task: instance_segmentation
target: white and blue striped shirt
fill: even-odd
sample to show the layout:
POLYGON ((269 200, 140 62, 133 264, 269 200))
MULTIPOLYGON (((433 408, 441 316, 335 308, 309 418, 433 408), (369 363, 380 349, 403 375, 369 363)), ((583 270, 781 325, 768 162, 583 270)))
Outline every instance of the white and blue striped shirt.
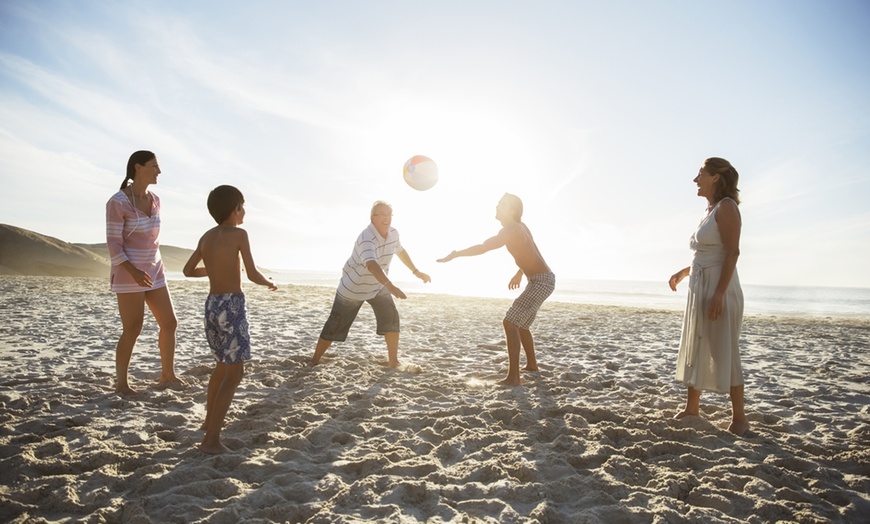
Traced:
POLYGON ((388 231, 386 238, 382 237, 372 223, 357 238, 351 257, 346 262, 338 288, 337 293, 346 299, 364 301, 374 298, 384 288, 369 271, 366 267, 366 262, 377 261, 385 274, 389 274, 389 267, 394 254, 400 253, 403 249, 400 243, 398 230, 391 227, 388 231))

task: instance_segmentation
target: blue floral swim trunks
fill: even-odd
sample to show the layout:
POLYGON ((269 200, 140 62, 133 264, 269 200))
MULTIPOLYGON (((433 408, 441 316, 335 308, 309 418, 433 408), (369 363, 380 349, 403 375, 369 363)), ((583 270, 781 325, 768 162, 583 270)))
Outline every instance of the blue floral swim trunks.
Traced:
POLYGON ((243 293, 229 293, 227 294, 209 294, 205 304, 205 325, 206 337, 215 359, 218 363, 233 364, 251 360, 249 326, 246 316, 245 297, 243 293))

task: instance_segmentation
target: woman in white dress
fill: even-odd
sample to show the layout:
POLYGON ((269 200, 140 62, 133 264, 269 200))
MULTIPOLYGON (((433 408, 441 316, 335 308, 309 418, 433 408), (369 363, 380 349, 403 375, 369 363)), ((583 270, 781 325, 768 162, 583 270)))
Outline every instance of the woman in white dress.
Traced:
POLYGON ((738 346, 743 314, 743 296, 736 268, 741 227, 741 217, 738 208, 738 173, 728 161, 720 158, 708 158, 703 164, 694 180, 698 188, 698 195, 706 198, 708 202, 707 212, 690 240, 690 248, 695 252, 692 265, 682 269, 670 277, 669 284, 674 292, 678 283, 689 276, 688 300, 683 323, 677 366, 676 379, 688 387, 686 408, 675 417, 699 416, 700 395, 703 390, 730 394, 732 406, 732 420, 728 430, 737 435, 743 435, 749 426, 744 410, 744 381, 738 346))

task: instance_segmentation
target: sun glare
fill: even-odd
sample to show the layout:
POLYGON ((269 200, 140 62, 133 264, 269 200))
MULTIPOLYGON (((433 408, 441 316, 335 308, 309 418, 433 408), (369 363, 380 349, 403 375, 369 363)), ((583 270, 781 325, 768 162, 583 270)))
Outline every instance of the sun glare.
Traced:
MULTIPOLYGON (((515 296, 506 287, 516 268, 510 255, 503 249, 472 258, 462 258, 443 264, 433 262, 452 251, 480 243, 497 233, 501 226, 495 219, 495 206, 505 192, 519 193, 524 200, 538 200, 547 196, 533 182, 534 159, 541 153, 532 150, 533 144, 523 133, 521 123, 508 121, 501 115, 458 99, 422 99, 396 96, 383 98, 371 129, 360 137, 359 153, 375 173, 378 190, 394 204, 394 226, 402 233, 402 241, 416 263, 433 277, 432 285, 418 285, 408 278, 414 288, 430 292, 482 296, 515 296), (402 180, 402 166, 407 159, 418 154, 429 156, 439 167, 439 181, 428 191, 415 191, 402 180)), ((404 270, 396 268, 396 279, 404 270)))

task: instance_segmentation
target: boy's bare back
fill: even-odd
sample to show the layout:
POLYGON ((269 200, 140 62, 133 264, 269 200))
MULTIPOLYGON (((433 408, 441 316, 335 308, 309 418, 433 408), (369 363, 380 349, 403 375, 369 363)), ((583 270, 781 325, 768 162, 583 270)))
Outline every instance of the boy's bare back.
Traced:
POLYGON ((273 290, 277 289, 274 283, 260 272, 253 261, 247 232, 243 229, 230 225, 218 225, 205 233, 184 268, 184 275, 190 277, 208 277, 210 282, 210 294, 241 293, 241 277, 240 258, 244 265, 249 281, 266 286, 273 290), (205 268, 198 265, 200 261, 204 263, 205 268))
POLYGON ((210 284, 210 294, 221 294, 241 292, 241 275, 239 255, 248 244, 247 234, 245 230, 234 226, 225 226, 219 225, 206 232, 201 238, 197 249, 206 268, 210 284))

